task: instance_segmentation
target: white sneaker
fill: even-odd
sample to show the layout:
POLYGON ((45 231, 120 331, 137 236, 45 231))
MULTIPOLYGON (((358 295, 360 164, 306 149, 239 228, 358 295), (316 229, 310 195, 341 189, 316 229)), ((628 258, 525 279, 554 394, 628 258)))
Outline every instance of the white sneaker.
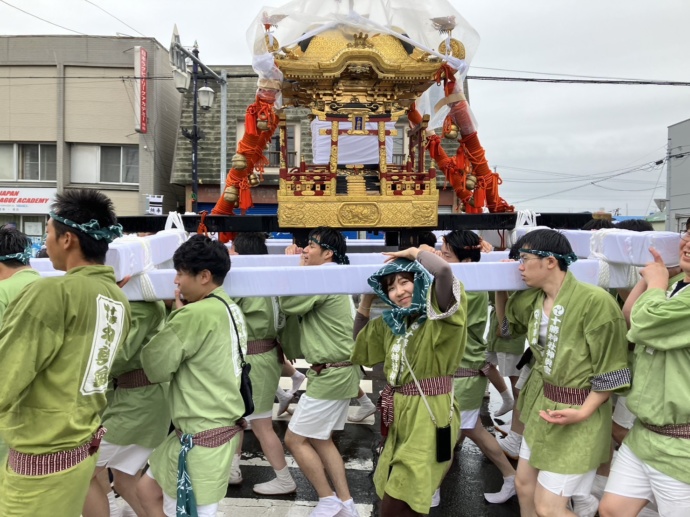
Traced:
POLYGON ((230 477, 228 483, 230 485, 238 485, 242 483, 243 479, 239 463, 239 456, 234 456, 233 461, 230 472, 230 477))
POLYGON ((344 505, 338 497, 335 494, 332 496, 320 498, 318 503, 310 514, 310 517, 336 517, 344 509, 344 505))
MULTIPOLYGON (((121 517, 137 517, 137 515, 135 511, 129 505, 125 503, 125 505, 121 507, 122 513, 121 512, 121 517)), ((111 517, 116 517, 115 514, 111 513, 111 517)))
POLYGON ((638 517, 659 517, 659 514, 655 511, 650 508, 650 504, 649 504, 643 508, 638 515, 638 517))
POLYGON ((500 491, 495 493, 485 493, 484 496, 489 503, 498 504, 504 503, 513 496, 516 495, 515 480, 515 475, 504 478, 504 482, 500 491))
POLYGON ((342 508, 340 512, 335 517, 359 517, 359 514, 357 510, 353 499, 352 498, 346 501, 341 501, 342 508))
POLYGON ((494 414, 494 416, 499 417, 504 415, 509 412, 513 410, 514 406, 514 399, 510 398, 512 399, 503 399, 502 405, 501 406, 494 414))
POLYGON ((605 489, 608 479, 608 477, 596 474, 591 490, 591 494, 599 500, 601 500, 603 497, 605 489))
POLYGON ((592 495, 586 496, 572 496, 573 506, 573 512, 579 517, 594 517, 598 510, 599 500, 592 495))
POLYGON ((510 429, 509 428, 505 429, 495 422, 494 422, 493 426, 495 431, 501 435, 503 437, 507 437, 509 433, 510 429))
POLYGON ((282 390, 277 390, 276 394, 279 403, 277 415, 283 414, 288 408, 293 399, 294 394, 288 391, 282 390))
POLYGON ((254 485, 253 491, 259 494, 266 495, 283 495, 293 493, 296 491, 297 486, 291 476, 288 480, 281 480, 276 477, 270 481, 254 485))
POLYGON ((122 507, 119 500, 115 497, 115 493, 111 490, 107 495, 110 511, 110 517, 122 517, 122 507))
POLYGON ((434 508, 439 506, 441 501, 440 492, 440 488, 438 488, 434 493, 432 496, 431 507, 434 508))
POLYGON ((497 442, 507 457, 514 460, 518 460, 521 443, 521 438, 515 438, 520 435, 510 432, 507 437, 503 438, 497 438, 497 442))
POLYGON ((347 420, 351 422, 361 422, 368 417, 372 415, 376 412, 376 406, 372 404, 365 406, 360 406, 357 410, 353 415, 349 416, 347 420))

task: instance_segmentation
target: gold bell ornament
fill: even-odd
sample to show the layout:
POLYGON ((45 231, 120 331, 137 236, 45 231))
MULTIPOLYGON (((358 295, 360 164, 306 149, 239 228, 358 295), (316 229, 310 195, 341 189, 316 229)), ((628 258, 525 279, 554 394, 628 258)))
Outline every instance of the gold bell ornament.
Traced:
POLYGON ((443 136, 447 139, 455 140, 457 139, 459 134, 458 130, 458 126, 454 124, 451 124, 449 128, 445 131, 444 132, 443 136))
POLYGON ((248 177, 249 184, 253 187, 259 185, 260 182, 258 177, 257 175, 252 173, 248 177))
POLYGON ((477 180, 476 176, 472 175, 473 174, 468 174, 465 181, 465 185, 467 190, 474 190, 476 186, 477 180))
POLYGON ((247 160, 245 156, 241 154, 237 153, 232 157, 231 164, 232 162, 232 168, 236 170, 243 170, 247 168, 247 160))
POLYGON ((225 201, 229 203, 237 203, 239 196, 239 189, 235 186, 230 186, 225 189, 223 196, 225 201))

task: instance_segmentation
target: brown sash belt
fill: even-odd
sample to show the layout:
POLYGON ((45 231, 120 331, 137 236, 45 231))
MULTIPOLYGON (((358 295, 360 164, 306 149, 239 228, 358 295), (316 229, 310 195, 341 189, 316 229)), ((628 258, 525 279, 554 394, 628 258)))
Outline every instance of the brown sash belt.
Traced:
POLYGON ((323 369, 330 368, 339 368, 348 367, 353 365, 353 363, 349 361, 342 361, 340 362, 326 363, 310 365, 310 369, 316 372, 319 376, 323 369))
POLYGON ((118 389, 133 389, 152 385, 145 373, 144 369, 137 369, 120 375, 116 380, 118 389))
MULTIPOLYGON (((192 435, 193 444, 204 447, 213 448, 219 447, 230 441, 243 428, 239 425, 210 429, 192 435)), ((175 432, 179 439, 185 434, 176 428, 175 432)))
MULTIPOLYGON (((381 414, 381 430, 383 436, 387 436, 389 427, 391 426, 394 420, 394 394, 396 393, 407 396, 422 396, 416 383, 412 382, 398 387, 397 388, 387 383, 377 402, 377 407, 381 414)), ((449 376, 429 378, 419 380, 419 385, 422 391, 425 396, 435 396, 452 393, 453 387, 453 377, 449 376)))
POLYGON ((658 434, 670 437, 677 438, 690 439, 690 423, 686 424, 671 424, 662 426, 658 426, 641 422, 644 427, 649 430, 658 434))
POLYGON ((106 432, 106 428, 100 427, 90 441, 76 448, 70 450, 53 453, 43 454, 32 454, 22 453, 13 449, 9 449, 8 460, 9 467, 17 474, 27 476, 41 476, 55 473, 72 468, 97 452, 100 445, 101 439, 106 432))
POLYGON ((274 339, 263 339, 261 340, 255 340, 247 342, 247 355, 253 355, 265 353, 270 351, 274 349, 277 345, 277 341, 274 339))
POLYGON ((583 389, 557 386, 544 382, 544 393, 545 397, 555 402, 570 405, 583 405, 590 392, 588 389, 583 389))
POLYGON ((457 369, 453 376, 456 378, 466 378, 480 376, 481 374, 480 370, 462 367, 457 369))

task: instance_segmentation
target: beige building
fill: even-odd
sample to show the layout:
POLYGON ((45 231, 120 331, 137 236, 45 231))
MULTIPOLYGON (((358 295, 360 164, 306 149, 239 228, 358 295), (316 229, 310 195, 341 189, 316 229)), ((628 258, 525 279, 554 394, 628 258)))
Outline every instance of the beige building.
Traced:
POLYGON ((175 209, 183 200, 183 189, 169 183, 180 120, 181 96, 174 87, 167 49, 152 38, 73 36, 0 36, 0 224, 12 222, 28 234, 37 237, 43 235, 50 204, 56 193, 70 188, 92 188, 101 190, 113 200, 118 215, 141 215, 145 213, 148 194, 164 195, 164 211, 175 209))
POLYGON ((667 210, 669 214, 666 220, 666 231, 678 231, 685 230, 686 221, 690 218, 690 119, 668 126, 668 136, 669 146, 667 154, 667 210))

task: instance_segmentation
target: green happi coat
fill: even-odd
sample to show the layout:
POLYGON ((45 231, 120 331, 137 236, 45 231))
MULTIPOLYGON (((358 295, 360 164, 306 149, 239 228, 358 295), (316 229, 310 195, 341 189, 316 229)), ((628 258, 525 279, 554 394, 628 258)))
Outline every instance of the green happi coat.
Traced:
MULTIPOLYGON (((162 329, 142 350, 141 357, 143 367, 150 381, 160 383, 169 382, 168 403, 174 426, 185 434, 193 434, 212 429, 235 425, 244 412, 244 404, 239 390, 241 370, 237 338, 225 305, 218 299, 206 298, 173 311, 162 329)), ((239 438, 237 434, 232 440, 216 448, 193 446, 187 457, 187 467, 198 505, 216 504, 225 496, 232 458, 237 448, 239 438)), ((181 448, 180 441, 173 431, 152 454, 149 461, 152 473, 164 492, 176 500, 178 456, 181 448)), ((222 298, 230 305, 244 354, 246 354, 246 328, 241 310, 227 295, 221 286, 211 293, 222 298)))
POLYGON ((586 421, 569 425, 550 424, 540 417, 539 411, 580 407, 555 402, 544 397, 544 381, 556 386, 601 391, 618 391, 630 386, 630 375, 627 365, 627 353, 626 326, 622 313, 613 298, 601 288, 577 281, 572 273, 568 272, 555 301, 549 318, 546 348, 539 341, 539 330, 545 294, 539 289, 530 289, 513 294, 507 304, 506 312, 510 325, 511 334, 526 332, 535 361, 531 374, 518 400, 522 421, 526 425, 524 437, 532 450, 530 464, 536 469, 563 474, 581 474, 596 468, 609 459, 612 409, 610 400, 604 403, 586 421))
MULTIPOLYGON (((134 444, 151 449, 157 447, 165 438, 168 433, 170 418, 170 414, 167 404, 167 382, 131 389, 115 389, 103 416, 103 424, 108 430, 105 440, 112 444, 125 446, 134 444)), ((110 375, 115 378, 125 373, 142 368, 141 357, 142 348, 160 329, 166 317, 166 306, 162 301, 155 302, 131 302, 132 324, 126 340, 116 356, 110 375)))
POLYGON ((19 270, 7 279, 0 281, 0 323, 3 321, 4 315, 10 302, 13 301, 26 286, 41 278, 39 272, 30 268, 19 270))
MULTIPOLYGON (((436 303, 435 280, 427 294, 427 319, 420 325, 408 321, 408 330, 404 336, 395 336, 382 317, 370 320, 357 336, 355 348, 352 358, 353 362, 367 366, 383 363, 386 380, 395 387, 414 382, 402 358, 403 350, 418 380, 454 375, 462 359, 467 337, 467 302, 463 287, 457 279, 453 279, 453 292, 456 300, 444 314, 436 303)), ((374 481, 378 497, 383 499, 385 492, 394 498, 405 501, 414 511, 425 514, 429 512, 433 492, 438 488, 449 467, 451 462, 437 463, 436 458, 436 430, 421 396, 406 396, 394 393, 394 419, 377 465, 374 481)), ((451 410, 451 444, 457 440, 460 423, 459 407, 451 394, 426 397, 439 426, 448 426, 451 410)))
POLYGON ((519 334, 514 336, 500 337, 498 332, 499 324, 496 311, 492 310, 490 315, 489 330, 487 338, 489 351, 499 353, 504 353, 516 355, 521 355, 524 353, 526 346, 524 334, 519 334))
POLYGON ((672 297, 667 298, 675 287, 675 282, 666 294, 662 289, 650 289, 641 295, 634 305, 631 314, 631 327, 627 338, 635 343, 634 374, 633 386, 627 399, 627 407, 638 418, 624 442, 641 460, 665 474, 686 484, 690 484, 690 440, 661 435, 645 428, 642 423, 658 426, 690 423, 690 333, 688 329, 688 315, 690 311, 690 288, 686 286, 672 297))
MULTIPOLYGON (((319 364, 349 361, 355 344, 352 337, 355 311, 351 296, 346 295, 320 295, 316 296, 284 296, 279 298, 280 309, 288 316, 301 316, 300 329, 300 348, 307 362, 311 364, 319 364)), ((311 368, 307 373, 308 383, 306 393, 309 397, 326 400, 344 400, 357 396, 361 373, 357 365, 347 367, 324 368, 318 376, 311 368)))
MULTIPOLYGON (((459 367, 475 370, 481 370, 486 364, 486 358, 487 344, 484 338, 487 322, 489 297, 487 292, 470 292, 466 294, 467 304, 467 340, 463 356, 459 367)), ((455 389, 455 396, 462 412, 481 408, 488 379, 483 375, 458 378, 454 379, 455 389)))
MULTIPOLYGON (((282 364, 278 358, 278 347, 268 352, 246 356, 246 361, 251 364, 250 376, 253 390, 254 414, 261 414, 272 410, 275 396, 282 370, 282 364)), ((234 300, 243 312, 247 329, 248 342, 258 340, 272 340, 276 339, 278 331, 284 324, 284 318, 280 312, 276 298, 266 297, 250 297, 248 298, 239 298, 234 300)))
MULTIPOLYGON (((105 406, 109 372, 117 350, 125 340, 130 324, 129 303, 116 283, 112 267, 94 265, 74 268, 63 276, 41 279, 26 287, 7 309, 0 334, 0 410, 2 426, 0 435, 9 447, 23 453, 42 454, 73 449, 91 441, 100 424, 100 414, 105 406)), ((44 476, 23 476, 16 474, 5 464, 0 475, 0 514, 4 517, 18 515, 79 517, 97 456, 93 456, 70 469, 44 476)))
MULTIPOLYGON (((35 270, 30 268, 19 270, 10 277, 4 280, 0 281, 0 325, 8 305, 26 286, 41 278, 39 273, 35 270)), ((0 439, 0 464, 4 463, 7 452, 7 447, 0 439)), ((0 428, 3 426, 0 422, 0 428)))

